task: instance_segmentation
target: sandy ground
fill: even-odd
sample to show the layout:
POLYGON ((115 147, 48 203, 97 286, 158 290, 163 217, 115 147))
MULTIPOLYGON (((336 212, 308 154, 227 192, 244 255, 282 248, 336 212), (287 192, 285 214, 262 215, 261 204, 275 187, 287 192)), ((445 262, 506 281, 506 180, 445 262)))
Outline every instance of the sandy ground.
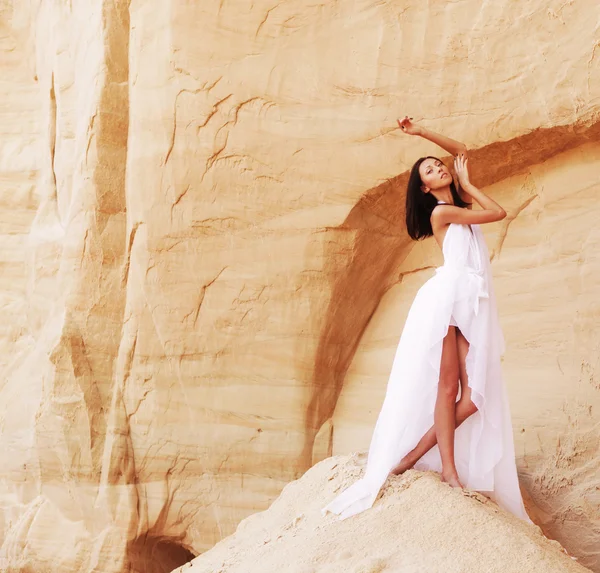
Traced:
POLYGON ((235 533, 177 571, 188 573, 259 573, 284 571, 291 573, 379 573, 395 571, 406 573, 463 573, 467 572, 504 573, 564 573, 589 571, 565 554, 559 544, 544 537, 537 526, 528 524, 503 511, 494 503, 476 492, 455 490, 440 482, 438 474, 411 470, 402 476, 390 478, 372 509, 343 521, 331 514, 323 517, 320 510, 337 492, 354 482, 363 472, 365 456, 361 454, 326 459, 312 468, 300 479, 287 485, 278 499, 266 511, 253 515, 241 522, 235 533))

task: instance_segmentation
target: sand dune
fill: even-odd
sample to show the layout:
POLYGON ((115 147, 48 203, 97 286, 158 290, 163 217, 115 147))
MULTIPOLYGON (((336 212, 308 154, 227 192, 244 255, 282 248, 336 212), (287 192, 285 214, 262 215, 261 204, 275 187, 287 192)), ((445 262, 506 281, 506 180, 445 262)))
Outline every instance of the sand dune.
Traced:
POLYGON ((319 510, 336 492, 350 484, 361 474, 365 459, 364 454, 329 458, 314 466, 300 479, 287 485, 278 499, 266 511, 253 515, 241 522, 235 533, 217 544, 214 548, 177 570, 182 573, 259 573, 274 572, 299 573, 379 573, 395 571, 405 573, 572 573, 589 571, 567 555, 558 543, 545 538, 538 527, 526 523, 503 511, 494 503, 476 492, 455 490, 440 481, 436 473, 411 470, 402 476, 390 478, 373 508, 342 522, 332 514, 323 517, 319 510))

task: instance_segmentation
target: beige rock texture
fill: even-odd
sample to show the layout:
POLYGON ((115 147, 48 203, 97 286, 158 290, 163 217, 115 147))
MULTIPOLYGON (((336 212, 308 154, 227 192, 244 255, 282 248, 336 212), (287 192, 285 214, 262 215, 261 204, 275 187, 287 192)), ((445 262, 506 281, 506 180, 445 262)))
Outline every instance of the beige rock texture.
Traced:
POLYGON ((320 510, 330 497, 355 481, 363 473, 366 460, 364 456, 337 456, 318 463, 300 479, 285 486, 281 494, 268 510, 253 515, 240 522, 236 532, 191 562, 177 569, 175 573, 261 573, 265 571, 285 571, 291 573, 459 573, 472 572, 503 573, 583 573, 590 571, 567 555, 558 542, 548 540, 536 525, 531 525, 503 511, 481 494, 453 489, 440 481, 439 474, 410 470, 400 477, 392 476, 372 510, 343 521, 331 514, 323 518, 320 510))
POLYGON ((441 257, 431 242, 411 244, 403 226, 403 202, 407 171, 418 156, 441 150, 396 130, 395 117, 407 113, 428 127, 467 143, 473 180, 507 207, 508 218, 486 228, 507 347, 504 367, 511 403, 520 476, 532 517, 585 566, 600 573, 600 301, 600 206, 600 33, 597 0, 499 2, 389 1, 320 2, 137 0, 0 0, 0 260, 2 267, 0 298, 0 569, 16 572, 160 572, 173 570, 235 531, 241 520, 269 506, 286 485, 326 457, 367 448, 408 305, 441 257))

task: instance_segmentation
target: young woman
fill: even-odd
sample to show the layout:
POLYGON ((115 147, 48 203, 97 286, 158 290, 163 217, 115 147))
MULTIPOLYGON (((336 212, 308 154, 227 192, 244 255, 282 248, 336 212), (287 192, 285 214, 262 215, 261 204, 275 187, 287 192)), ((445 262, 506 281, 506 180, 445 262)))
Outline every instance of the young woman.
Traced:
POLYGON ((488 251, 479 225, 501 220, 507 215, 501 206, 469 181, 467 151, 465 145, 419 126, 406 117, 397 123, 406 134, 427 138, 453 155, 458 187, 445 163, 434 157, 422 157, 412 166, 406 196, 406 222, 409 235, 416 240, 433 236, 442 250, 444 263, 419 290, 408 314, 390 373, 385 399, 373 433, 364 477, 343 492, 322 510, 338 514, 343 519, 371 507, 389 473, 399 474, 412 467, 440 472, 442 481, 453 487, 465 487, 486 493, 502 507, 525 520, 530 521, 524 508, 517 477, 510 413, 500 365, 505 342, 498 320, 488 251), (481 210, 470 210, 473 199, 480 205, 481 210))

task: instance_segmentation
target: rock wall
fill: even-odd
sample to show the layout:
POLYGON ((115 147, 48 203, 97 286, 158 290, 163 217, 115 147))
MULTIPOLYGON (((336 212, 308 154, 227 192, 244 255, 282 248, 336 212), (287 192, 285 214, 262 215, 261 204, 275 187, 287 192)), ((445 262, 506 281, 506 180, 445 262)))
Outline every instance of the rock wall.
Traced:
POLYGON ((367 2, 313 4, 221 1, 201 2, 1 0, 0 169, 2 296, 0 434, 0 560, 15 571, 170 571, 227 536, 244 517, 268 506, 285 485, 326 456, 367 447, 408 303, 439 257, 432 243, 411 245, 403 228, 403 187, 410 164, 422 154, 440 150, 396 131, 395 118, 405 112, 435 130, 463 140, 471 149, 472 179, 507 205, 508 219, 487 229, 508 348, 505 359, 523 487, 541 525, 587 565, 600 571, 597 463, 599 402, 595 287, 600 276, 594 206, 598 193, 599 40, 593 2, 459 3, 367 2))

